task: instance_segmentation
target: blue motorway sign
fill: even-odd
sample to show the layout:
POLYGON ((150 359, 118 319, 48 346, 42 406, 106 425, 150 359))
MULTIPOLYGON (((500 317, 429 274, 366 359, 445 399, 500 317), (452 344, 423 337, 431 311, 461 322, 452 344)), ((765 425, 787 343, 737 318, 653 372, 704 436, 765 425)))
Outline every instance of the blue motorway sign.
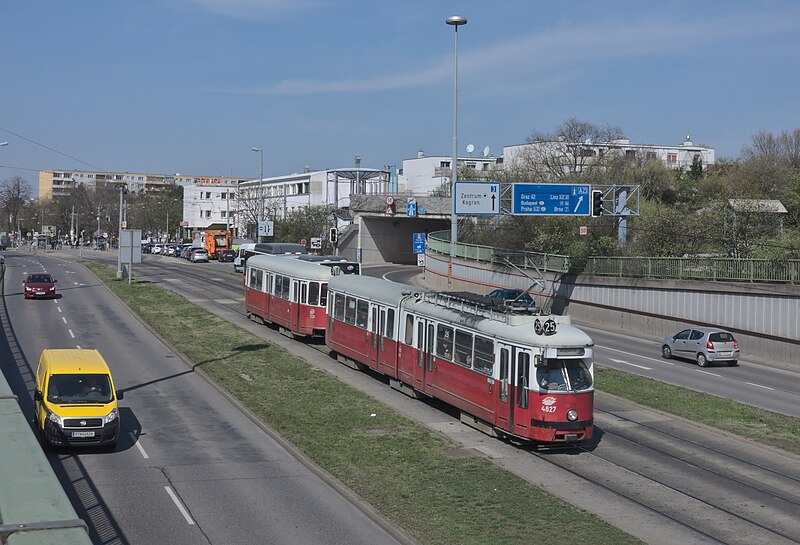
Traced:
POLYGON ((426 241, 426 233, 413 233, 413 250, 415 254, 425 253, 426 241))
POLYGON ((414 202, 408 202, 407 204, 407 208, 406 213, 407 217, 416 217, 417 215, 417 204, 414 202))
POLYGON ((545 215, 588 216, 591 212, 591 185, 555 184, 512 184, 512 215, 545 215))

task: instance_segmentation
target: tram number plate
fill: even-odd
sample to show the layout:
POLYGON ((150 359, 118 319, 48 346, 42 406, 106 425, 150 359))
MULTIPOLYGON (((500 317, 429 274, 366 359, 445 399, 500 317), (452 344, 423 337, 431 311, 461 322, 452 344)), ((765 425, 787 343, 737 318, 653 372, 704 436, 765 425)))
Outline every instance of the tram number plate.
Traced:
POLYGON ((74 438, 88 438, 95 437, 95 432, 93 431, 74 431, 71 436, 74 438))

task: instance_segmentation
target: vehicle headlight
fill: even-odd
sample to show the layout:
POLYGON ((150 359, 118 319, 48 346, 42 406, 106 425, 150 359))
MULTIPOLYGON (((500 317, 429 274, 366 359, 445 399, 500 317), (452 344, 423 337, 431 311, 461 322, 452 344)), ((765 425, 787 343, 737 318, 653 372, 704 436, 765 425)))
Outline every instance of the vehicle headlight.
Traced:
POLYGON ((578 416, 577 410, 573 409, 569 409, 566 414, 567 418, 569 421, 573 421, 577 420, 578 416))
POLYGON ((48 420, 57 424, 60 426, 63 426, 61 417, 60 417, 51 411, 47 410, 47 416, 48 420))
POLYGON ((118 413, 116 408, 114 408, 110 413, 103 418, 103 423, 106 424, 113 422, 117 417, 118 413))

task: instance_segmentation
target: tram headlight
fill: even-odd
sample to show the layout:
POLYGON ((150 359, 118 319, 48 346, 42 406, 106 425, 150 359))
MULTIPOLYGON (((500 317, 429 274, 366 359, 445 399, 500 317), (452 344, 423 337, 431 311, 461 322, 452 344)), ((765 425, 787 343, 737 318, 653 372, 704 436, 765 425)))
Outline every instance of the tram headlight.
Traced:
POLYGON ((571 421, 576 421, 578 417, 578 412, 574 409, 569 409, 566 414, 568 420, 571 421))

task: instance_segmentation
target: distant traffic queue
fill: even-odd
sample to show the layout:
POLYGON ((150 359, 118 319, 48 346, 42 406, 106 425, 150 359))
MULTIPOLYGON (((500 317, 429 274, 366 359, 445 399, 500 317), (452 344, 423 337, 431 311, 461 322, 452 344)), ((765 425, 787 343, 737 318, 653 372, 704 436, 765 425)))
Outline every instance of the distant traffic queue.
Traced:
POLYGON ((460 409, 462 421, 491 435, 505 439, 548 444, 578 443, 592 437, 594 378, 592 338, 560 317, 521 312, 498 301, 472 294, 433 292, 409 285, 371 277, 341 274, 341 270, 293 258, 255 255, 248 260, 244 279, 246 313, 277 326, 289 336, 321 336, 340 362, 360 370, 370 369, 387 376, 392 387, 413 397, 433 397, 460 409))

